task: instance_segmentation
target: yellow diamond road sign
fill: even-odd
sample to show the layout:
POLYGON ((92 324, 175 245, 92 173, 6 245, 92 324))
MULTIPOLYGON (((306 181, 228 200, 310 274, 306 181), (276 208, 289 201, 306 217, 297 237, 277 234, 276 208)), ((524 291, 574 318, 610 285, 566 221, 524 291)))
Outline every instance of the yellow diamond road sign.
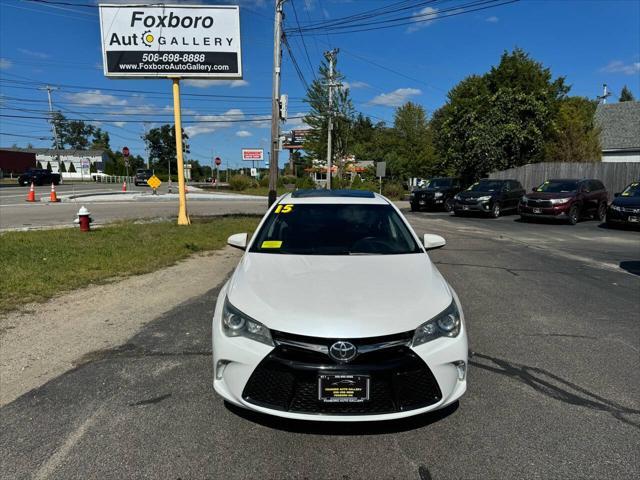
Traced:
POLYGON ((153 175, 152 177, 147 180, 147 184, 153 189, 155 190, 160 186, 162 182, 161 181, 157 176, 153 175))

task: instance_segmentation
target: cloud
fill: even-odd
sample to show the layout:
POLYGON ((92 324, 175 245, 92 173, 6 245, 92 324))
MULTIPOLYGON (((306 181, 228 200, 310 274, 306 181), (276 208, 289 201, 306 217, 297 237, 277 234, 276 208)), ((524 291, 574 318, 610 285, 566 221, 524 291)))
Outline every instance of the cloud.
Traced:
POLYGON ((408 101, 410 97, 422 94, 421 90, 413 88, 400 88, 392 92, 380 94, 372 99, 368 104, 394 107, 398 107, 408 101))
POLYGON ((413 14, 413 19, 414 25, 409 26, 406 31, 410 33, 417 31, 430 25, 437 16, 438 12, 437 8, 430 7, 426 7, 413 14))
POLYGON ((9 60, 4 58, 0 58, 0 70, 3 70, 8 69, 12 67, 12 62, 9 60))
POLYGON ((119 121, 117 122, 113 122, 113 126, 114 125, 118 127, 123 127, 127 124, 125 122, 119 121))
MULTIPOLYGON (((18 48, 17 50, 21 53, 25 55, 42 59, 50 58, 50 55, 42 52, 34 51, 22 48, 18 48)), ((100 67, 102 68, 102 64, 100 67)))
POLYGON ((365 82, 359 81, 350 82, 346 81, 343 81, 342 84, 345 89, 352 89, 350 90, 361 88, 366 88, 371 86, 365 82))
POLYGON ((248 137, 252 136, 252 133, 246 130, 239 130, 241 131, 237 131, 235 135, 238 137, 248 137))
POLYGON ((490 16, 485 19, 486 22, 493 23, 497 23, 499 22, 499 18, 496 16, 490 16))
POLYGON ((234 125, 233 121, 244 120, 245 116, 241 109, 231 109, 223 114, 217 115, 195 115, 194 120, 203 123, 192 124, 184 128, 185 131, 190 138, 207 133, 211 133, 223 128, 228 128, 234 125))
POLYGON ((302 118, 292 118, 288 120, 285 124, 284 128, 285 130, 296 129, 305 129, 310 128, 309 125, 304 122, 304 118, 302 116, 306 114, 300 114, 295 116, 299 116, 302 118))
POLYGON ((96 89, 97 90, 89 90, 84 92, 70 93, 64 95, 66 99, 78 104, 85 105, 96 105, 119 106, 127 105, 127 99, 121 99, 109 94, 103 94, 100 90, 96 89))
POLYGON ((204 80, 192 79, 190 80, 186 80, 183 82, 185 85, 192 86, 198 88, 207 88, 213 86, 227 86, 231 88, 235 88, 248 86, 249 82, 245 80, 204 80))
POLYGON ((640 73, 640 62, 634 62, 626 64, 622 61, 618 60, 614 60, 604 67, 600 69, 600 72, 611 73, 621 73, 627 75, 634 75, 640 73))

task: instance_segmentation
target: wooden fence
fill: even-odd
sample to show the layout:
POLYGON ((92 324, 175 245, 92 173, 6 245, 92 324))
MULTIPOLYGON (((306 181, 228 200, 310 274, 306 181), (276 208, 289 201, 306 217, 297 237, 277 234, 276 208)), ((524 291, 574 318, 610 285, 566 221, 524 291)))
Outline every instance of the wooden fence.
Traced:
POLYGON ((527 191, 542 184, 545 180, 556 178, 587 178, 601 180, 611 194, 620 191, 631 182, 640 180, 640 162, 613 162, 573 163, 557 162, 555 163, 541 163, 531 164, 491 173, 488 178, 499 179, 514 179, 519 181, 527 191))

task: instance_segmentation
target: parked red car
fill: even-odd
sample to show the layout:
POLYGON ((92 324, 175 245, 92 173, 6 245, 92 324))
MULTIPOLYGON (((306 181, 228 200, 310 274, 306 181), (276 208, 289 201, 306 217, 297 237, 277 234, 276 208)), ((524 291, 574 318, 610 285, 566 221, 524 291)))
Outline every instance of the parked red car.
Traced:
POLYGON ((550 179, 523 197, 518 208, 519 213, 524 221, 533 218, 546 218, 563 220, 573 225, 586 216, 592 216, 602 221, 606 218, 608 199, 608 192, 601 181, 593 179, 550 179))

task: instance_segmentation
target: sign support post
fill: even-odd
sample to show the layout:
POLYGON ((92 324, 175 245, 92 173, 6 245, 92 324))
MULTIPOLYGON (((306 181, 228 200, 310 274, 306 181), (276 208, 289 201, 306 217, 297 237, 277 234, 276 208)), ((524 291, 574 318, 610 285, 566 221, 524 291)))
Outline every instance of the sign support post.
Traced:
POLYGON ((178 225, 190 225, 190 220, 187 213, 186 202, 186 196, 184 172, 183 147, 182 136, 181 115, 180 92, 179 78, 173 78, 173 90, 174 112, 175 131, 176 143, 176 149, 178 176, 179 202, 178 221, 178 225))

